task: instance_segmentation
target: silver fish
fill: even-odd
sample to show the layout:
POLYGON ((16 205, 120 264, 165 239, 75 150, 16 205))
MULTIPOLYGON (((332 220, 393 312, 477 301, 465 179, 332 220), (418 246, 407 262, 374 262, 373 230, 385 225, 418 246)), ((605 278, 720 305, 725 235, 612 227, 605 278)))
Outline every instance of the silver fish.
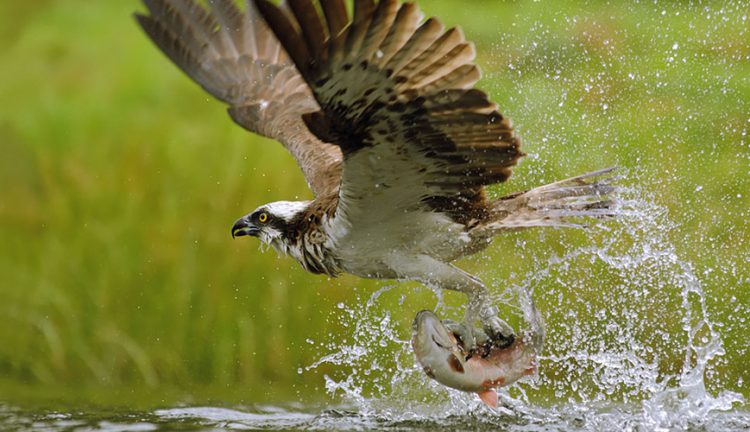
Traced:
POLYGON ((537 356, 541 349, 543 341, 543 329, 529 331, 515 337, 512 343, 504 347, 498 347, 489 338, 474 351, 468 354, 459 342, 457 338, 433 312, 425 310, 417 314, 413 326, 412 345, 418 362, 429 377, 446 386, 468 392, 475 392, 485 404, 493 408, 497 408, 498 398, 495 389, 512 383, 523 377, 535 373, 537 366, 537 356))

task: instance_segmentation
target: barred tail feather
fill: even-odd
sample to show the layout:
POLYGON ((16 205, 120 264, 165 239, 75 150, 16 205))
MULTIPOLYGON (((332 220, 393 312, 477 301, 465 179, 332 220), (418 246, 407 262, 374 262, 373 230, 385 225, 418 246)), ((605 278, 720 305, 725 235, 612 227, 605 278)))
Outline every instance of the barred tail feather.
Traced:
POLYGON ((613 217, 618 214, 617 201, 611 198, 611 194, 617 190, 613 184, 618 178, 612 175, 617 167, 610 167, 532 189, 528 191, 503 197, 492 203, 492 214, 484 228, 498 231, 542 226, 555 227, 584 227, 580 219, 613 217))

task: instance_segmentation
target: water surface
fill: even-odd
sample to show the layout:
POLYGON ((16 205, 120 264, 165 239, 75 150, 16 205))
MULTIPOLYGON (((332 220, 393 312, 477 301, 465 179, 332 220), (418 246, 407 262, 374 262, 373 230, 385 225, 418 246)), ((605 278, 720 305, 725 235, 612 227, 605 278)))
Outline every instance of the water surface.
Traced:
POLYGON ((548 408, 529 407, 523 408, 501 407, 496 413, 478 405, 464 413, 448 412, 443 415, 425 415, 415 412, 397 412, 366 413, 346 406, 322 410, 301 405, 236 407, 232 409, 220 407, 187 407, 160 409, 151 411, 111 412, 104 411, 42 412, 26 411, 7 407, 0 408, 0 428, 5 430, 60 431, 86 431, 90 430, 117 431, 192 430, 366 430, 371 429, 401 431, 442 430, 486 430, 537 431, 569 430, 578 431, 621 430, 684 430, 707 431, 742 431, 750 429, 750 411, 743 410, 723 411, 712 411, 698 418, 664 410, 657 413, 645 411, 643 406, 603 404, 601 405, 565 405, 548 408))

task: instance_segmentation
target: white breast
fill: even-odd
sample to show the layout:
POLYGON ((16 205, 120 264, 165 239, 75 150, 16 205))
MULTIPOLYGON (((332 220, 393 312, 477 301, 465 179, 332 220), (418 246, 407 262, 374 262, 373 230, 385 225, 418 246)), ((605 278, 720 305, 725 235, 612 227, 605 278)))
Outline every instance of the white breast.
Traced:
POLYGON ((328 247, 335 251, 343 269, 347 272, 365 277, 372 277, 376 274, 383 278, 397 278, 388 262, 393 253, 401 255, 426 255, 439 259, 455 255, 455 251, 466 247, 471 241, 463 226, 454 222, 445 215, 433 212, 414 212, 395 219, 386 219, 366 226, 358 225, 356 230, 349 229, 350 225, 341 223, 341 221, 331 224, 324 220, 323 226, 329 236, 328 247))

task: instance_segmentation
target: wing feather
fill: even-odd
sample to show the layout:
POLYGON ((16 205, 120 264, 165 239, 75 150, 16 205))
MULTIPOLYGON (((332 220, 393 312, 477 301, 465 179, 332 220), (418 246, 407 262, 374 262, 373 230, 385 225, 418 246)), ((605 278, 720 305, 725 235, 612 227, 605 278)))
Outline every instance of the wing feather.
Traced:
POLYGON ((449 52, 436 56, 429 60, 435 60, 430 64, 422 64, 415 68, 419 72, 412 73, 407 84, 412 87, 422 87, 424 83, 435 80, 448 74, 469 62, 475 57, 474 45, 467 43, 456 44, 449 52))
POLYGON ((398 9, 398 0, 381 0, 378 4, 375 10, 363 42, 362 48, 359 53, 360 58, 369 59, 382 55, 381 45, 388 33, 397 15, 398 9))
POLYGON ((155 22, 170 30, 177 40, 188 45, 196 51, 204 44, 213 56, 218 56, 219 52, 213 48, 217 43, 212 31, 218 24, 214 16, 207 13, 203 8, 191 1, 186 2, 154 0, 143 0, 155 22))
POLYGON ((233 2, 232 0, 213 0, 208 3, 212 12, 219 24, 217 34, 222 40, 222 45, 228 54, 238 58, 243 50, 245 39, 237 36, 244 33, 244 28, 245 20, 242 13, 233 2))
POLYGON ((397 75, 401 72, 402 68, 417 58, 439 38, 443 30, 442 24, 434 18, 430 18, 421 25, 412 35, 405 44, 391 59, 384 67, 386 71, 390 70, 392 74, 397 75))
POLYGON ((445 32, 420 54, 416 56, 407 64, 396 73, 401 76, 409 77, 408 84, 414 86, 418 85, 421 79, 424 78, 424 71, 432 64, 439 62, 457 62, 461 65, 473 59, 473 50, 470 49, 463 58, 455 58, 453 51, 457 48, 463 48, 470 45, 463 42, 463 37, 461 33, 458 29, 454 28, 445 32))
POLYGON ((323 52, 323 47, 325 40, 321 39, 319 35, 325 35, 323 24, 317 11, 312 3, 307 0, 289 0, 288 3, 302 31, 303 42, 306 42, 308 51, 311 57, 319 61, 326 61, 322 56, 323 52))
MULTIPOLYGON (((421 14, 414 4, 398 5, 397 0, 354 1, 355 8, 352 21, 338 37, 329 37, 321 26, 309 26, 298 20, 306 38, 317 38, 325 55, 299 61, 291 55, 322 110, 303 116, 309 129, 322 140, 336 144, 345 155, 336 219, 363 227, 391 209, 393 217, 401 217, 419 208, 446 212, 457 221, 468 223, 481 220, 489 211, 483 188, 488 185, 504 181, 511 175, 512 168, 523 155, 510 121, 502 116, 484 93, 472 88, 480 77, 479 69, 472 63, 475 55, 474 47, 457 28, 446 30, 438 20, 431 18, 418 26, 421 14)), ((287 50, 294 50, 299 34, 288 37, 281 36, 295 23, 276 24, 276 7, 267 0, 254 0, 287 50)), ((322 11, 327 22, 330 7, 316 7, 318 0, 296 0, 309 4, 307 10, 322 11)))
POLYGON ((481 74, 478 68, 475 65, 467 64, 459 67, 447 74, 436 78, 432 81, 427 83, 422 87, 425 92, 434 92, 438 89, 442 88, 463 89, 469 89, 481 78, 481 74))
POLYGON ((256 3, 260 12, 264 17, 269 26, 277 29, 278 33, 275 33, 284 48, 295 64, 304 64, 309 63, 311 56, 310 49, 300 33, 299 27, 292 19, 287 12, 280 8, 274 6, 269 3, 256 3))
MULTIPOLYGON (((207 8, 194 0, 143 0, 149 15, 136 14, 136 19, 148 36, 175 64, 213 96, 228 104, 231 118, 246 129, 280 141, 293 156, 302 169, 309 184, 316 196, 328 196, 337 194, 340 181, 342 154, 338 147, 322 142, 308 131, 302 119, 302 114, 317 111, 319 107, 308 87, 253 3, 249 1, 245 10, 240 9, 234 0, 210 0, 207 8)), ((320 18, 309 2, 294 0, 295 16, 282 7, 266 11, 267 18, 278 28, 285 29, 285 43, 294 61, 308 62, 312 55, 320 55, 323 46, 318 37, 323 30, 319 25, 320 18), (308 33, 316 36, 310 46, 303 42, 298 21, 303 21, 308 33)), ((342 4, 330 10, 340 12, 342 4)))
POLYGON ((348 59, 352 59, 357 58, 369 26, 375 6, 373 0, 354 1, 354 10, 353 21, 350 25, 346 41, 344 52, 348 59))
POLYGON ((326 19, 328 25, 329 35, 332 37, 336 37, 347 26, 348 18, 346 7, 342 0, 322 0, 321 3, 326 19))
POLYGON ((376 60, 375 64, 381 67, 389 62, 392 58, 404 45, 414 33, 421 19, 421 13, 414 3, 405 3, 399 9, 396 18, 381 46, 382 57, 376 60))

